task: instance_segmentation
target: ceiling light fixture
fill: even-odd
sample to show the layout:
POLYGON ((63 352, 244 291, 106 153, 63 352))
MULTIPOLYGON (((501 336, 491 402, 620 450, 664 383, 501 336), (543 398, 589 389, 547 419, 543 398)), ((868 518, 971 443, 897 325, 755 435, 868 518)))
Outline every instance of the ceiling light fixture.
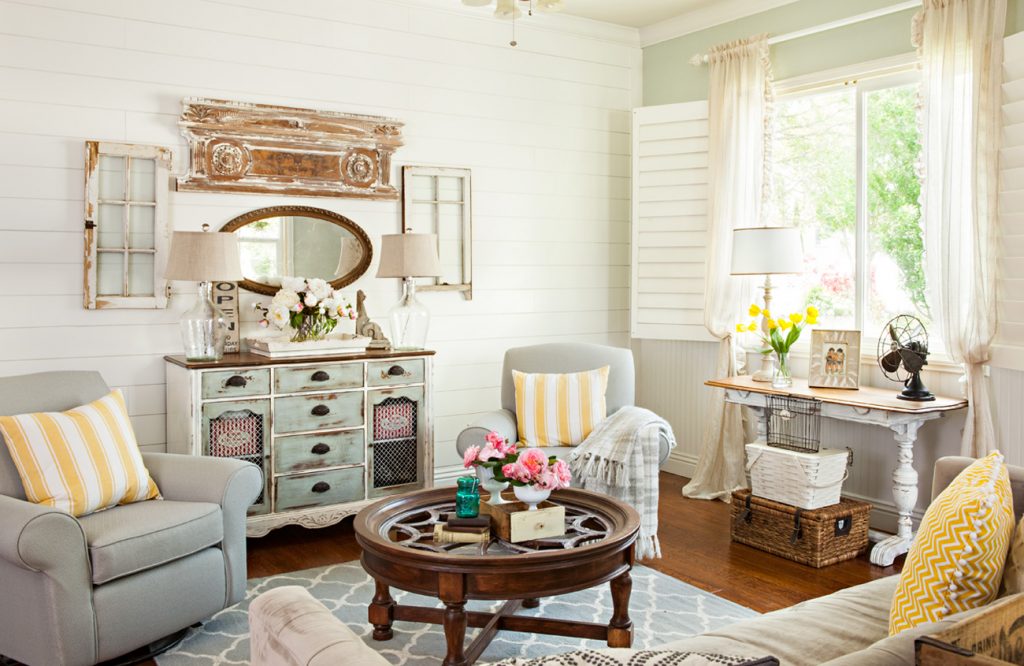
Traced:
POLYGON ((464 5, 474 7, 482 7, 495 4, 494 16, 500 19, 512 21, 512 38, 509 44, 513 47, 517 46, 516 33, 516 20, 522 17, 524 8, 528 16, 532 16, 535 10, 552 12, 562 10, 563 0, 461 0, 464 5))

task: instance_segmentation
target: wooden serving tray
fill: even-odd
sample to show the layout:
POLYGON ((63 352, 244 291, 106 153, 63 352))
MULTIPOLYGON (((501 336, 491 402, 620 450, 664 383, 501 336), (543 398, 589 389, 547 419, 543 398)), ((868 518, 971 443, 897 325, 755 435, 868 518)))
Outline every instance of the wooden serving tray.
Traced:
POLYGON ((525 503, 514 501, 506 504, 494 505, 484 502, 480 503, 480 514, 490 516, 494 535, 505 541, 514 543, 565 535, 565 507, 549 501, 540 502, 536 511, 530 511, 525 503))

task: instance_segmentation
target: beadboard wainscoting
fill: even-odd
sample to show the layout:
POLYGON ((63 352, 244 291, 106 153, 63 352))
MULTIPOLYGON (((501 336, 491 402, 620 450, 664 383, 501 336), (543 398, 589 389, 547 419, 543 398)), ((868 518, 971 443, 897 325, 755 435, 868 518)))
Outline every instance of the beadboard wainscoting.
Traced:
MULTIPOLYGON (((509 48, 510 25, 457 3, 396 0, 305 0, 299 4, 269 0, 89 0, 0 1, 0 309, 0 375, 67 369, 99 370, 110 385, 124 389, 142 447, 162 451, 165 440, 164 354, 181 352, 178 315, 191 304, 195 286, 176 283, 167 311, 89 311, 82 308, 84 142, 89 139, 163 145, 174 150, 173 176, 186 172, 187 151, 177 125, 183 97, 196 96, 392 116, 404 121, 406 145, 395 154, 393 182, 402 163, 467 167, 474 171, 474 290, 471 302, 452 292, 421 295, 433 314, 428 346, 437 350, 434 405, 437 475, 442 482, 461 471, 452 442, 476 415, 498 406, 501 357, 509 346, 565 340, 628 345, 630 109, 639 105, 641 52, 635 30, 558 16, 541 16, 519 22, 518 48, 509 48)), ((290 204, 322 207, 352 218, 374 239, 375 257, 367 274, 344 291, 354 303, 356 289, 367 291, 369 314, 385 326, 387 309, 399 298, 399 281, 374 279, 382 234, 400 232, 400 203, 349 199, 175 192, 170 196, 170 221, 177 230, 198 230, 204 222, 216 229, 239 214, 259 207, 290 204)), ((254 295, 243 295, 243 336, 255 326, 254 295)))

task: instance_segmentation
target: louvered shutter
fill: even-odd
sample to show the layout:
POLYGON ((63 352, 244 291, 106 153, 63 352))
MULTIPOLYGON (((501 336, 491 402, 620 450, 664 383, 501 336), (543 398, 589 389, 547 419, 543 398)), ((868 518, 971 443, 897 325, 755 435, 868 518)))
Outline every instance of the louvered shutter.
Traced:
POLYGON ((1005 38, 1002 94, 1003 128, 1000 155, 1000 193, 999 200, 1000 240, 998 299, 999 322, 992 355, 992 365, 1024 370, 1024 32, 1005 38))
POLYGON ((714 341, 703 325, 707 231, 708 172, 707 168, 708 128, 707 101, 636 108, 633 112, 631 336, 640 339, 691 340, 714 341))

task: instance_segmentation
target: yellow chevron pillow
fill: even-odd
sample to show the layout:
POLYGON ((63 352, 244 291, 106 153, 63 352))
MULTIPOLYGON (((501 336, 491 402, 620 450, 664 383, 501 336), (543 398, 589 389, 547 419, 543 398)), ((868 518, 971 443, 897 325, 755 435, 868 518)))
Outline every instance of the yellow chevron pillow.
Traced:
POLYGON ((606 417, 606 392, 610 365, 595 370, 565 374, 526 373, 513 370, 513 375, 518 433, 520 441, 526 445, 544 447, 573 446, 582 442, 600 421, 606 417))
POLYGON ((55 412, 0 416, 0 431, 18 471, 29 501, 55 507, 78 517, 115 506, 159 497, 159 491, 143 462, 121 392, 116 390, 101 399, 62 413, 55 412))
POLYGON ((999 590, 1007 550, 1015 523, 1009 477, 1001 454, 994 452, 973 463, 956 477, 929 506, 905 561, 891 605, 889 631, 892 635, 921 624, 937 621, 952 614, 986 605, 995 599, 999 590))

